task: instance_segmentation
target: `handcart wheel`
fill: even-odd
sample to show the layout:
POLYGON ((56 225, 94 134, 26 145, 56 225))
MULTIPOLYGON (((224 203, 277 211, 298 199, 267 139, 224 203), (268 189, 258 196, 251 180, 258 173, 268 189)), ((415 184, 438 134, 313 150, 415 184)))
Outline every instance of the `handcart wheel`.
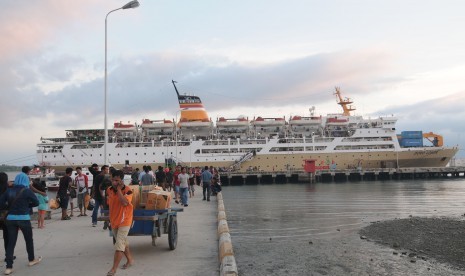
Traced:
POLYGON ((176 216, 170 216, 169 220, 168 237, 169 247, 172 251, 173 250, 175 249, 177 245, 178 231, 177 224, 177 220, 176 216))

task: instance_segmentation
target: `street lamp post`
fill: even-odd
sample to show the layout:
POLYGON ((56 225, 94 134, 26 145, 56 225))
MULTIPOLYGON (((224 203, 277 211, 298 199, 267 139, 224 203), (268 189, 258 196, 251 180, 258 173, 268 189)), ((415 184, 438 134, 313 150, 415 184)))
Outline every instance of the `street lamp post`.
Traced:
MULTIPOLYGON (((175 118, 175 148, 176 152, 175 153, 176 162, 178 162, 178 118, 178 113, 182 113, 180 112, 187 110, 187 108, 183 108, 181 109, 176 111, 175 118)), ((182 118, 181 116, 180 121, 182 118)))
POLYGON ((105 137, 104 144, 104 165, 108 165, 107 147, 108 141, 108 137, 107 116, 107 19, 109 14, 113 12, 121 9, 125 9, 136 8, 140 5, 138 1, 134 0, 129 2, 122 7, 108 12, 105 18, 105 63, 104 84, 104 133, 105 137))

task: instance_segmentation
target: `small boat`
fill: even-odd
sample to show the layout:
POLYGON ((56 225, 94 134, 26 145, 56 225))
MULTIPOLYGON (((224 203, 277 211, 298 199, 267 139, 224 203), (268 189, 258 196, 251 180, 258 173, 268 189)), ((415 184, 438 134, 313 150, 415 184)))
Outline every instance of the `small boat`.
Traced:
POLYGON ((58 190, 59 186, 59 178, 56 176, 46 176, 48 177, 43 177, 41 178, 41 182, 44 181, 48 191, 54 191, 58 190))

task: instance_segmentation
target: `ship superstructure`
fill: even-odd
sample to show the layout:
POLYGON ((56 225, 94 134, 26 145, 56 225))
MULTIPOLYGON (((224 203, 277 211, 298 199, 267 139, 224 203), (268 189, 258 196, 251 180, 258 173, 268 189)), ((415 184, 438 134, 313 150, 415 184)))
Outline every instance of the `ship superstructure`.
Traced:
MULTIPOLYGON (((430 132, 414 131, 397 132, 395 115, 368 119, 350 113, 356 110, 349 98, 342 98, 340 89, 336 88, 337 103, 344 109, 342 113, 319 116, 314 114, 315 108, 310 109, 310 115, 267 118, 259 116, 250 120, 243 116, 236 118, 218 118, 214 124, 209 117, 199 97, 191 95, 181 95, 173 81, 179 104, 179 118, 172 120, 159 120, 143 119, 140 125, 120 122, 114 124, 114 128, 109 130, 108 159, 112 166, 119 168, 129 164, 134 167, 149 164, 153 166, 164 165, 173 161, 190 166, 201 166, 210 165, 237 170, 246 170, 251 168, 267 171, 301 170, 305 159, 315 159, 317 169, 377 168, 430 167, 445 166, 458 151, 458 147, 444 147, 442 136, 430 132)), ((43 165, 60 169, 70 166, 87 166, 93 163, 103 163, 104 132, 100 129, 89 129, 85 130, 66 130, 66 138, 42 138, 38 146, 38 159, 43 165)))

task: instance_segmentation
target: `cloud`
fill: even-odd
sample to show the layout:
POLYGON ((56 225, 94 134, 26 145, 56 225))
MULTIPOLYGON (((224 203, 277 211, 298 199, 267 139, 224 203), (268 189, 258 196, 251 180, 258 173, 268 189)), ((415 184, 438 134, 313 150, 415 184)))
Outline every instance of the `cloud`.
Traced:
MULTIPOLYGON (((455 93, 434 99, 422 101, 412 104, 402 105, 387 107, 376 112, 376 114, 395 114, 399 119, 397 126, 399 132, 403 130, 421 130, 424 132, 433 132, 444 136, 445 140, 445 144, 450 146, 459 145, 463 146, 465 137, 462 136, 465 131, 465 124, 464 120, 465 116, 464 104, 465 100, 465 91, 460 91, 455 93)), ((462 157, 464 153, 459 152, 462 157)))
MULTIPOLYGON (((375 53, 372 62, 353 62, 368 53, 346 52, 323 54, 258 66, 241 65, 221 57, 208 57, 186 56, 173 53, 160 54, 156 53, 110 61, 108 79, 108 111, 113 117, 126 118, 134 118, 135 114, 145 113, 149 115, 158 112, 169 112, 177 109, 177 99, 170 79, 176 79, 181 93, 189 92, 200 96, 209 111, 228 109, 239 107, 263 107, 270 108, 303 103, 310 105, 321 103, 333 98, 330 92, 334 86, 342 83, 352 90, 366 93, 365 87, 377 80, 379 75, 386 69, 386 58, 379 57, 380 53, 375 53)), ((65 56, 52 60, 36 60, 37 70, 24 67, 18 72, 32 81, 27 88, 19 89, 12 84, 10 93, 19 95, 18 104, 31 112, 19 116, 25 121, 30 116, 53 115, 55 124, 78 124, 83 115, 90 117, 101 116, 103 104, 103 78, 98 78, 85 82, 71 82, 61 90, 51 94, 40 90, 43 79, 52 79, 67 83, 79 68, 83 66, 84 61, 77 57, 65 56)), ((7 119, 0 122, 5 126, 7 119)))

